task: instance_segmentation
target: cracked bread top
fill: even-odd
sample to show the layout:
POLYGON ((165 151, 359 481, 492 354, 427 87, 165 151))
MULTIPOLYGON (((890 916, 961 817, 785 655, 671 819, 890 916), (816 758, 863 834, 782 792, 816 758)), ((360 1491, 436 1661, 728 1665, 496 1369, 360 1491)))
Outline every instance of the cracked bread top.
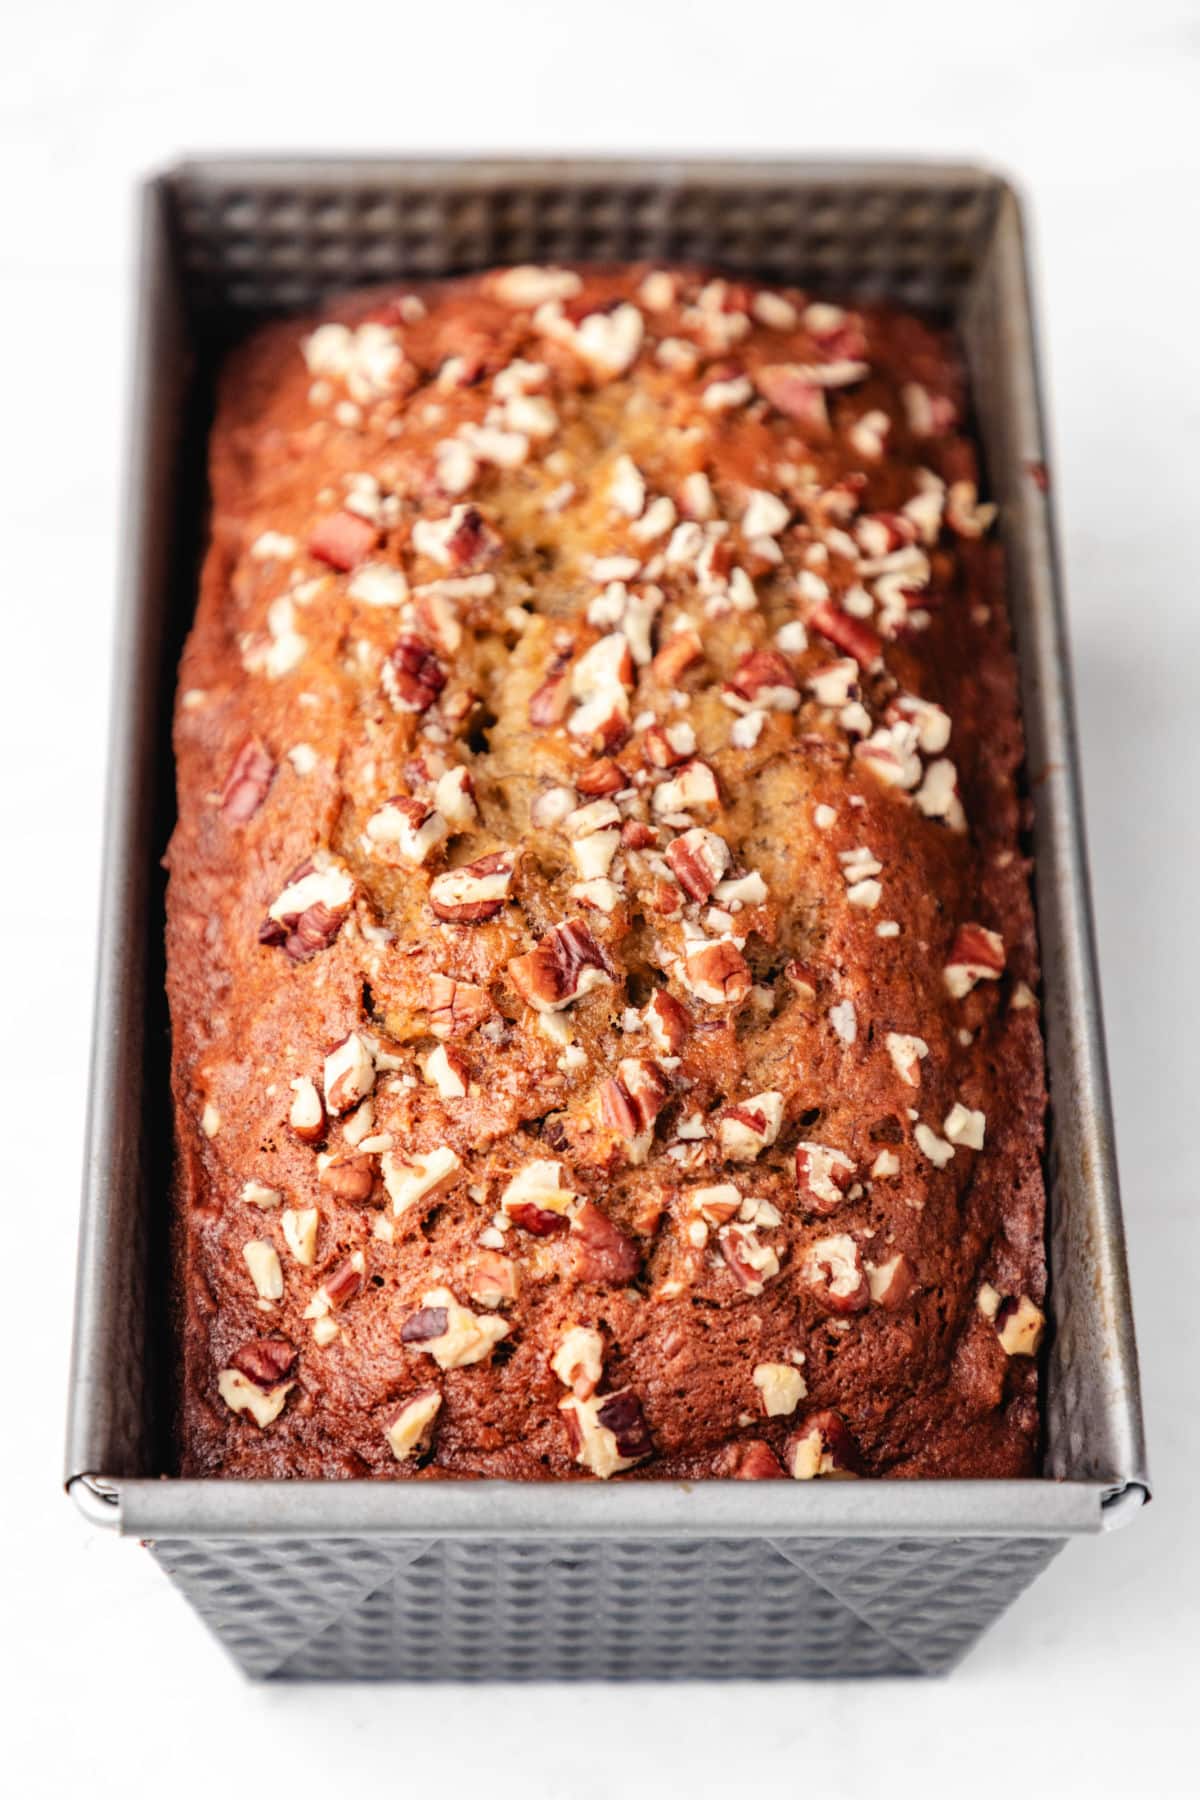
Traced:
POLYGON ((1043 1286, 1042 1065, 1035 942, 1018 786, 1022 746, 1003 586, 953 342, 922 321, 681 269, 525 269, 345 300, 319 319, 268 326, 228 360, 211 445, 212 532, 176 706, 179 819, 169 851, 168 966, 177 1126, 176 1237, 182 1347, 180 1462, 185 1474, 424 1477, 1010 1475, 1033 1471, 1043 1286))

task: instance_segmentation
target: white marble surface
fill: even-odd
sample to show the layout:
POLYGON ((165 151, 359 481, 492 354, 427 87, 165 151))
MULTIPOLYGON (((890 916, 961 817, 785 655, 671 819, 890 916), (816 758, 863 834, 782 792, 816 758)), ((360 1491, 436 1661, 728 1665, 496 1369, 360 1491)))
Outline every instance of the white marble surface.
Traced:
POLYGON ((280 1791, 447 1791, 469 1779, 489 1796, 775 1793, 903 1796, 1194 1792, 1195 1699, 1200 1629, 1196 1297, 1200 1281, 1194 1142, 1200 1072, 1197 930, 1196 517, 1200 430, 1200 258, 1196 249, 1200 11, 1194 3, 886 4, 604 4, 310 5, 45 0, 9 12, 0 67, 0 145, 6 171, 0 512, 7 676, 0 712, 6 1006, 1 1054, 5 1199, 20 1224, 5 1231, 0 1336, 5 1354, 3 1634, 6 1778, 21 1796, 280 1791), (131 191, 136 175, 186 149, 912 150, 978 156, 1016 172, 1034 207, 1113 1076, 1157 1501, 1126 1533, 1072 1546, 947 1683, 669 1690, 261 1690, 243 1684, 142 1553, 87 1529, 57 1492, 85 1072, 129 312, 131 191))

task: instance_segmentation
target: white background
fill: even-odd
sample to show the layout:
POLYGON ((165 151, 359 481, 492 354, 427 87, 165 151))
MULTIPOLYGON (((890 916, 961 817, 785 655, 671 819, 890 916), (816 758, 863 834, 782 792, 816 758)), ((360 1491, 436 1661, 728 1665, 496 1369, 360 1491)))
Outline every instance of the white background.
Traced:
POLYGON ((0 1302, 6 1564, 0 1600, 10 1719, 2 1740, 5 1787, 15 1795, 375 1791, 575 1797, 639 1793, 853 1795, 1193 1794, 1200 1641, 1197 1150, 1198 661, 1200 9, 1177 0, 989 5, 616 0, 404 4, 31 0, 8 13, 0 66, 0 151, 5 169, 0 470, 4 1012, 0 1065, 4 1135, 0 1302), (245 1685, 140 1549, 89 1530, 57 1492, 87 1043, 130 309, 131 191, 138 174, 187 149, 930 151, 981 157, 1017 173, 1034 207, 1109 1038, 1157 1500, 1125 1533, 1073 1545, 946 1683, 663 1689, 267 1689, 245 1685))

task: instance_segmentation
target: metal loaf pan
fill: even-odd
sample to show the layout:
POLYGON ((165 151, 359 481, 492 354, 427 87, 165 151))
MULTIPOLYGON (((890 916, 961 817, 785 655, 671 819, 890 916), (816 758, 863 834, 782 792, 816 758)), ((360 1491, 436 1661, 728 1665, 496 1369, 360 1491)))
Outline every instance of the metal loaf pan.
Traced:
POLYGON ((188 162, 147 183, 143 196, 137 362, 110 755, 108 822, 66 1480, 90 1518, 142 1539, 247 1671, 259 1675, 496 1677, 778 1675, 927 1672, 946 1669, 1069 1538, 1124 1521, 1149 1494, 1094 958, 1063 615, 1055 559, 1020 208, 1011 187, 981 168, 918 164, 232 160, 188 162), (798 283, 833 296, 883 297, 950 315, 966 349, 991 488, 1001 505, 1025 706, 1052 1105, 1050 1175, 1051 1333, 1045 1377, 1043 1479, 1021 1482, 589 1484, 189 1482, 169 1477, 165 1223, 170 1158, 159 865, 173 807, 168 728, 175 660, 192 608, 204 513, 203 448, 214 363, 223 343, 261 315, 310 305, 335 288, 509 263, 579 258, 693 260, 798 283))

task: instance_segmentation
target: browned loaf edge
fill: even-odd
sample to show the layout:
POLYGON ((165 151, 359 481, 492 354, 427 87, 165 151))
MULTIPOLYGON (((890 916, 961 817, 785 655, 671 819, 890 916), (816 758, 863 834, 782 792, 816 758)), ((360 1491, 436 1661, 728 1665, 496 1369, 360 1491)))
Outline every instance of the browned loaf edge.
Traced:
POLYGON ((1019 787, 1022 741, 1000 559, 965 422, 964 376, 948 336, 900 312, 854 312, 687 270, 516 270, 338 304, 321 320, 270 325, 228 360, 211 444, 212 533, 175 713, 180 818, 169 851, 168 935, 183 1356, 180 1467, 186 1475, 354 1477, 1014 1476, 1035 1470, 1043 1259, 1043 1079, 1035 936, 1019 787))

